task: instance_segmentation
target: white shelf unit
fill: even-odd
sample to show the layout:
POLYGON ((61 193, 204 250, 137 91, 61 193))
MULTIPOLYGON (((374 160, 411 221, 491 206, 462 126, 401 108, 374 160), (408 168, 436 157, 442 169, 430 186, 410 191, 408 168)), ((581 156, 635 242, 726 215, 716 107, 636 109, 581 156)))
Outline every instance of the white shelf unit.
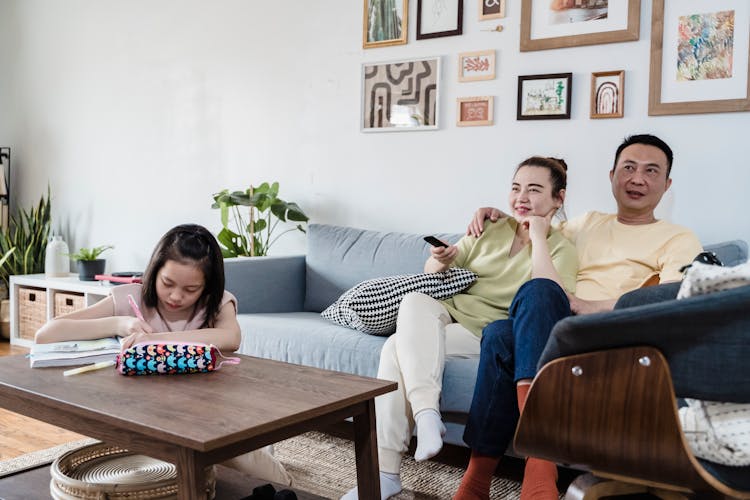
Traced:
POLYGON ((74 293, 83 295, 84 307, 91 305, 108 296, 113 286, 109 282, 95 281, 80 281, 77 274, 71 274, 66 277, 48 277, 44 274, 32 274, 28 275, 12 275, 9 280, 10 288, 9 292, 10 300, 10 340, 11 344, 29 347, 33 346, 33 338, 21 338, 19 328, 20 324, 19 307, 19 288, 33 288, 46 292, 46 313, 45 320, 48 321, 54 317, 55 305, 55 294, 60 293, 74 293))

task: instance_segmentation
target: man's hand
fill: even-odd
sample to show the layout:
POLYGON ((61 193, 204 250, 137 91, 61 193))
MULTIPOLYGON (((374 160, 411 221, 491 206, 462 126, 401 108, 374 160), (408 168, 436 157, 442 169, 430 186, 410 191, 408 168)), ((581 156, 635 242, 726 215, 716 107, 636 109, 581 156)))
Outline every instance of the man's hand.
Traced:
POLYGON ((476 211, 472 220, 467 228, 466 234, 478 237, 482 234, 484 227, 484 221, 489 218, 492 222, 496 222, 500 218, 508 216, 498 209, 493 207, 481 207, 476 211))
POLYGON ((616 301, 615 299, 609 300, 600 300, 598 301, 581 299, 572 294, 567 293, 572 313, 578 315, 590 314, 600 312, 611 311, 614 307, 616 301))

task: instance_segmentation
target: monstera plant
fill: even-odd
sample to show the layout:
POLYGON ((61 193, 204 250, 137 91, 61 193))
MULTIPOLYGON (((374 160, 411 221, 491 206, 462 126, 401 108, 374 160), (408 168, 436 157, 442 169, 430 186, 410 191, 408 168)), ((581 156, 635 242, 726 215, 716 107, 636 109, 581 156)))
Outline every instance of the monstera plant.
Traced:
POLYGON ((227 188, 213 195, 214 202, 211 208, 220 209, 222 229, 217 236, 224 257, 249 256, 266 256, 271 246, 283 235, 294 230, 306 232, 303 224, 310 219, 296 203, 285 201, 278 197, 279 182, 270 183, 265 182, 256 187, 250 186, 247 190, 230 192, 227 188), (279 227, 279 223, 289 221, 299 223, 276 234, 276 230, 284 227, 279 227))

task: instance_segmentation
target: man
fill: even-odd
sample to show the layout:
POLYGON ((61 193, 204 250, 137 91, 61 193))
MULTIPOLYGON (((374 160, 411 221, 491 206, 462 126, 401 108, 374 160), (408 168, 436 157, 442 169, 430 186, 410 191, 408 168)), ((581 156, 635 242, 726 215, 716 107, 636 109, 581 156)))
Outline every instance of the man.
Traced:
MULTIPOLYGON (((579 263, 575 294, 566 294, 573 314, 583 314, 611 310, 620 295, 642 286, 680 280, 680 267, 690 263, 702 250, 699 240, 689 229, 656 219, 654 210, 673 181, 669 178, 674 154, 665 142, 651 134, 629 136, 617 149, 613 166, 609 174, 612 192, 617 203, 617 214, 590 212, 560 225, 562 232, 576 247, 579 263)), ((517 369, 502 362, 522 352, 526 360, 538 360, 550 331, 526 332, 520 337, 508 336, 507 319, 491 323, 483 330, 478 378, 464 438, 472 449, 471 459, 455 499, 489 499, 489 487, 492 475, 513 434, 518 416, 513 400, 517 401, 518 413, 523 407, 531 380, 518 376, 517 369), (515 415, 512 419, 492 418, 499 412, 515 415)), ((529 457, 526 465, 521 499, 557 499, 555 463, 529 457)), ((481 235, 487 216, 493 221, 506 215, 494 208, 484 208, 478 210, 467 231, 476 236, 481 235)), ((545 311, 544 297, 536 297, 533 307, 538 311, 545 311)), ((535 314, 521 299, 518 314, 535 314)), ((548 300, 558 300, 550 292, 548 300)))

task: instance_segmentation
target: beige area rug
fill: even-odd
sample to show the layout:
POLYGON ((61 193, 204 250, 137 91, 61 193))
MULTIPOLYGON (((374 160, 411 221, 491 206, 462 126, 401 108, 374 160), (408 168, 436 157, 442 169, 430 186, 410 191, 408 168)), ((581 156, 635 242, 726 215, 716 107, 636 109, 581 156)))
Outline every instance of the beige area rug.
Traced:
MULTIPOLYGON (((293 477, 295 482, 294 487, 326 498, 337 499, 356 485, 356 474, 353 442, 316 432, 311 432, 281 442, 274 445, 276 455, 293 477)), ((407 456, 402 465, 401 477, 404 491, 392 499, 450 499, 457 489, 464 473, 463 469, 431 461, 417 463, 411 456, 407 456)), ((494 477, 492 485, 491 499, 520 499, 520 485, 513 481, 494 477)))
MULTIPOLYGON (((339 499, 343 494, 356 485, 356 472, 353 442, 316 432, 311 432, 281 442, 274 445, 276 455, 294 478, 294 487, 326 498, 339 499)), ((402 466, 402 480, 404 491, 392 499, 450 499, 457 489, 463 474, 463 469, 435 462, 416 463, 411 456, 406 456, 402 466)), ((94 439, 85 439, 38 451, 0 462, 0 477, 50 463, 67 451, 96 442, 94 439)), ((493 481, 491 499, 518 499, 520 495, 520 485, 513 481, 495 477, 493 481)))

